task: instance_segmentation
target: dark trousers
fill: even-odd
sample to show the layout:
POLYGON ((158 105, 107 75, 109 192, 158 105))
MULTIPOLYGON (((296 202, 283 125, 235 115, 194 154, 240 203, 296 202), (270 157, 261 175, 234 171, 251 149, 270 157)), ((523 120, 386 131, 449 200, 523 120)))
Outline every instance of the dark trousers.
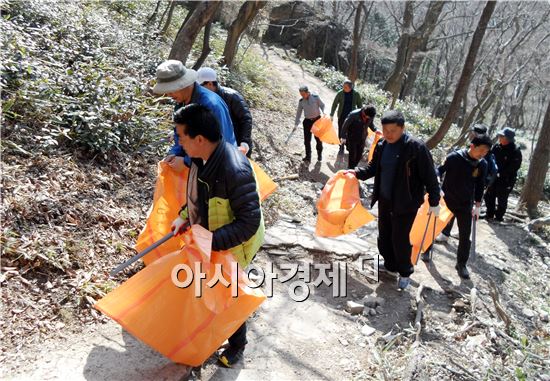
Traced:
MULTIPOLYGON (((312 138, 311 128, 316 120, 317 120, 321 117, 318 117, 314 119, 303 119, 304 137, 304 142, 306 154, 306 158, 311 158, 311 136, 312 138)), ((318 156, 321 156, 323 148, 321 140, 319 138, 315 137, 316 144, 316 148, 318 156)))
POLYGON ((231 337, 229 337, 228 341, 231 347, 238 348, 244 347, 247 343, 246 334, 247 333, 246 320, 231 337))
POLYGON ((356 167, 360 161, 363 155, 364 149, 364 142, 357 143, 349 142, 348 145, 349 154, 348 159, 348 169, 352 169, 356 167))
POLYGON ((454 215, 442 231, 443 234, 448 237, 450 236, 455 220, 455 218, 454 215))
POLYGON ((486 206, 486 214, 487 218, 493 218, 502 219, 506 211, 508 203, 508 198, 510 194, 513 187, 501 182, 497 179, 487 190, 484 198, 486 206))
MULTIPOLYGON (((343 126, 344 122, 347 117, 347 115, 340 115, 342 116, 338 117, 338 138, 341 139, 342 139, 342 134, 343 126)), ((343 153, 344 151, 345 144, 340 144, 339 149, 339 153, 343 153)))
POLYGON ((411 251, 412 247, 409 238, 409 234, 417 212, 399 215, 395 215, 392 211, 391 201, 380 199, 378 203, 379 216, 378 221, 379 236, 378 237, 378 248, 380 253, 384 259, 385 268, 389 271, 398 272, 403 277, 408 277, 413 273, 414 269, 411 260, 411 251))
POLYGON ((457 263, 460 264, 465 265, 469 258, 471 243, 470 239, 472 224, 472 217, 471 210, 453 210, 449 208, 454 215, 456 219, 459 231, 459 241, 457 253, 457 263))
MULTIPOLYGON (((442 232, 445 235, 449 237, 455 220, 455 218, 458 224, 459 234, 459 243, 457 253, 457 263, 465 266, 469 258, 469 254, 471 245, 470 236, 471 235, 472 219, 471 210, 454 210, 449 207, 454 216, 449 222, 442 232)), ((430 247, 424 252, 427 254, 433 249, 431 244, 430 247)))

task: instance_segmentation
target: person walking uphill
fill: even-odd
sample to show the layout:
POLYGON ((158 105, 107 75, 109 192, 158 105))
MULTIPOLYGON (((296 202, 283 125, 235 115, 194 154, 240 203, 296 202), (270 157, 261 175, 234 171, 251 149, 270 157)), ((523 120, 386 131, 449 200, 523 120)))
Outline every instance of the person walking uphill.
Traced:
MULTIPOLYGON (((344 122, 350 113, 354 110, 361 108, 363 101, 361 95, 354 89, 353 82, 347 78, 343 84, 343 88, 336 95, 333 101, 330 114, 331 120, 332 120, 337 108, 338 126, 338 137, 342 140, 342 130, 344 122)), ((344 144, 340 144, 338 155, 344 154, 344 144)))
POLYGON ((486 217, 489 221, 494 218, 497 221, 502 221, 507 208, 508 198, 514 186, 517 179, 517 173, 521 166, 522 156, 520 149, 515 145, 515 131, 507 126, 498 133, 499 143, 494 146, 491 151, 495 158, 498 169, 496 178, 492 185, 488 188, 485 196, 486 208, 486 217))
POLYGON ((212 91, 221 97, 225 102, 228 107, 234 129, 235 137, 240 150, 250 158, 253 146, 252 139, 252 116, 249 107, 244 98, 239 92, 231 88, 219 85, 216 71, 208 67, 202 67, 197 71, 198 77, 197 81, 204 87, 212 91))
POLYGON ((370 128, 373 132, 376 131, 373 121, 376 114, 376 110, 374 106, 370 105, 366 105, 359 109, 355 110, 349 114, 345 121, 342 129, 341 140, 347 147, 349 152, 348 161, 348 168, 351 169, 355 168, 358 164, 362 157, 365 146, 365 141, 368 135, 368 128, 370 128))
MULTIPOLYGON (((229 250, 243 269, 251 262, 263 242, 264 224, 254 173, 248 160, 238 149, 223 139, 216 118, 206 107, 196 104, 191 104, 178 110, 174 116, 179 143, 192 159, 187 188, 187 204, 182 207, 179 217, 171 224, 176 236, 184 231, 188 221, 190 225, 199 224, 213 233, 212 250, 229 250)), ((246 343, 246 322, 229 338, 229 347, 223 351, 219 359, 223 365, 230 367, 242 358, 246 343)))
POLYGON ((375 177, 371 206, 378 202, 379 215, 378 220, 378 249, 384 260, 384 267, 388 272, 399 272, 398 288, 402 290, 410 286, 410 276, 414 270, 411 261, 411 251, 412 247, 408 237, 418 210, 424 200, 425 189, 429 196, 429 211, 438 217, 439 213, 440 190, 431 154, 424 143, 414 138, 405 132, 405 120, 402 113, 395 110, 384 112, 381 120, 384 139, 379 142, 375 148, 372 160, 364 167, 355 168, 354 172, 359 180, 366 180, 375 177))
MULTIPOLYGON (((220 126, 223 137, 229 143, 235 145, 236 141, 229 111, 224 101, 217 95, 196 83, 197 77, 197 72, 191 69, 187 69, 179 60, 168 60, 157 66, 156 75, 157 82, 152 91, 157 94, 164 94, 172 98, 176 103, 174 110, 175 111, 187 104, 194 103, 201 104, 210 110, 214 115, 220 126)), ((174 144, 170 149, 164 161, 169 163, 170 167, 177 172, 181 172, 185 164, 190 165, 190 159, 179 143, 177 134, 174 128, 174 144)))
MULTIPOLYGON (((303 124, 304 134, 305 156, 303 161, 307 162, 311 162, 311 138, 312 134, 311 129, 315 121, 319 119, 324 110, 325 106, 323 102, 319 96, 310 92, 307 86, 300 86, 299 91, 301 98, 298 103, 295 121, 295 128, 299 125, 302 112, 303 110, 304 116, 303 124)), ((319 138, 315 137, 318 161, 322 161, 322 154, 323 146, 321 141, 319 138)))
MULTIPOLYGON (((442 185, 446 205, 456 218, 459 231, 459 241, 457 253, 457 262, 455 267, 460 277, 464 279, 470 278, 466 265, 469 257, 471 243, 470 238, 473 217, 478 220, 488 167, 487 161, 483 159, 490 150, 492 144, 490 139, 486 134, 478 137, 473 138, 469 148, 451 152, 447 157, 443 165, 438 167, 439 176, 444 178, 442 185)), ((422 255, 422 260, 429 261, 429 249, 422 255)))

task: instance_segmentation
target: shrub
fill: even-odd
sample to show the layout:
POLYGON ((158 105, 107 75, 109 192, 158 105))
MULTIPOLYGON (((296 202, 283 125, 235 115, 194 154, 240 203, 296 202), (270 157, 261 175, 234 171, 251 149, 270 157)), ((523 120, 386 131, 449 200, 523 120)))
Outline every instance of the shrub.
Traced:
POLYGON ((73 146, 107 158, 109 154, 117 150, 130 151, 147 149, 147 145, 158 142, 163 133, 161 128, 169 119, 148 92, 148 86, 161 55, 161 46, 153 41, 147 41, 137 17, 128 18, 129 28, 122 30, 109 20, 113 9, 122 14, 137 11, 131 2, 112 3, 28 2, 8 2, 2 21, 5 47, 1 70, 6 131, 4 137, 21 143, 29 149, 47 152, 54 146, 73 146))

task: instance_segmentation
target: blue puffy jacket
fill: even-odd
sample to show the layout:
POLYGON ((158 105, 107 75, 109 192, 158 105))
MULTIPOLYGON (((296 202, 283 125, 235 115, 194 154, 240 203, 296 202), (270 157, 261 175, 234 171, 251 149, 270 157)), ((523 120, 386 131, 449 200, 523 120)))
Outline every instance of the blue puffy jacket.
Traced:
MULTIPOLYGON (((212 111, 219 123, 222 135, 225 141, 236 146, 236 141, 232 121, 227 106, 222 98, 215 93, 195 83, 190 103, 196 103, 204 106, 212 111)), ((183 156, 186 164, 190 165, 190 160, 183 148, 179 144, 179 138, 174 127, 174 144, 170 149, 168 153, 177 156, 183 156)), ((175 107, 174 112, 185 105, 178 103, 175 107)))

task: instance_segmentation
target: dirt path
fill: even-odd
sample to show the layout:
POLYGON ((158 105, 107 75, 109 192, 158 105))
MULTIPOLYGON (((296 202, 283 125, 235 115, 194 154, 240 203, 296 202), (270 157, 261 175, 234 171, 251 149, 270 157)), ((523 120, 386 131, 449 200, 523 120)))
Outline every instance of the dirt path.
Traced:
MULTIPOLYGON (((275 281, 273 294, 250 319, 248 341, 244 363, 231 370, 219 368, 213 356, 203 365, 202 380, 405 379, 481 379, 492 369, 498 374, 507 374, 507 368, 516 366, 515 360, 492 335, 503 330, 489 295, 488 280, 493 280, 498 286, 504 309, 509 313, 518 336, 529 335, 529 343, 537 341, 536 330, 548 331, 543 314, 548 311, 550 290, 547 280, 550 273, 547 246, 530 242, 525 232, 513 225, 490 225, 483 221, 479 223, 477 261, 470 265, 472 281, 460 281, 454 269, 457 240, 452 238, 448 244, 435 246, 434 263, 430 266, 420 263, 413 276, 413 286, 405 292, 397 292, 394 278, 382 277, 379 282, 372 282, 372 274, 365 270, 356 252, 332 254, 318 250, 307 250, 295 243, 278 248, 267 246, 258 254, 256 264, 265 269, 271 262, 280 277, 286 265, 297 262, 303 265, 336 262, 347 265, 347 297, 333 298, 333 288, 328 286, 311 287, 311 296, 303 302, 296 302, 290 297, 288 284, 275 281), (416 350, 414 325, 416 306, 413 301, 420 284, 425 288, 424 297, 426 303, 422 323, 421 350, 416 350), (360 301, 366 296, 379 297, 376 304, 364 314, 352 315, 344 310, 347 301, 360 301), (472 307, 470 296, 475 287, 478 302, 472 307), (483 323, 467 328, 478 314, 483 323)), ((180 380, 183 370, 126 333, 114 322, 85 327, 79 335, 72 335, 61 341, 43 343, 40 350, 25 354, 26 361, 6 370, 3 375, 12 375, 11 379, 131 380, 180 380)), ((303 72, 298 65, 285 60, 270 50, 265 52, 271 65, 279 72, 282 81, 298 99, 297 86, 306 84, 330 106, 335 93, 324 87, 319 80, 303 72)), ((300 169, 301 181, 284 183, 281 190, 291 192, 303 183, 322 183, 344 164, 337 162, 337 147, 325 147, 325 161, 300 169)), ((372 223, 357 233, 366 243, 365 255, 376 255, 376 224, 372 223)), ((300 156, 304 147, 299 133, 291 141, 291 151, 300 156)), ((311 229, 310 225, 279 221, 270 230, 285 225, 290 229, 311 229)), ((316 194, 308 195, 314 204, 316 194)), ((312 279, 319 273, 312 271, 312 279)))

